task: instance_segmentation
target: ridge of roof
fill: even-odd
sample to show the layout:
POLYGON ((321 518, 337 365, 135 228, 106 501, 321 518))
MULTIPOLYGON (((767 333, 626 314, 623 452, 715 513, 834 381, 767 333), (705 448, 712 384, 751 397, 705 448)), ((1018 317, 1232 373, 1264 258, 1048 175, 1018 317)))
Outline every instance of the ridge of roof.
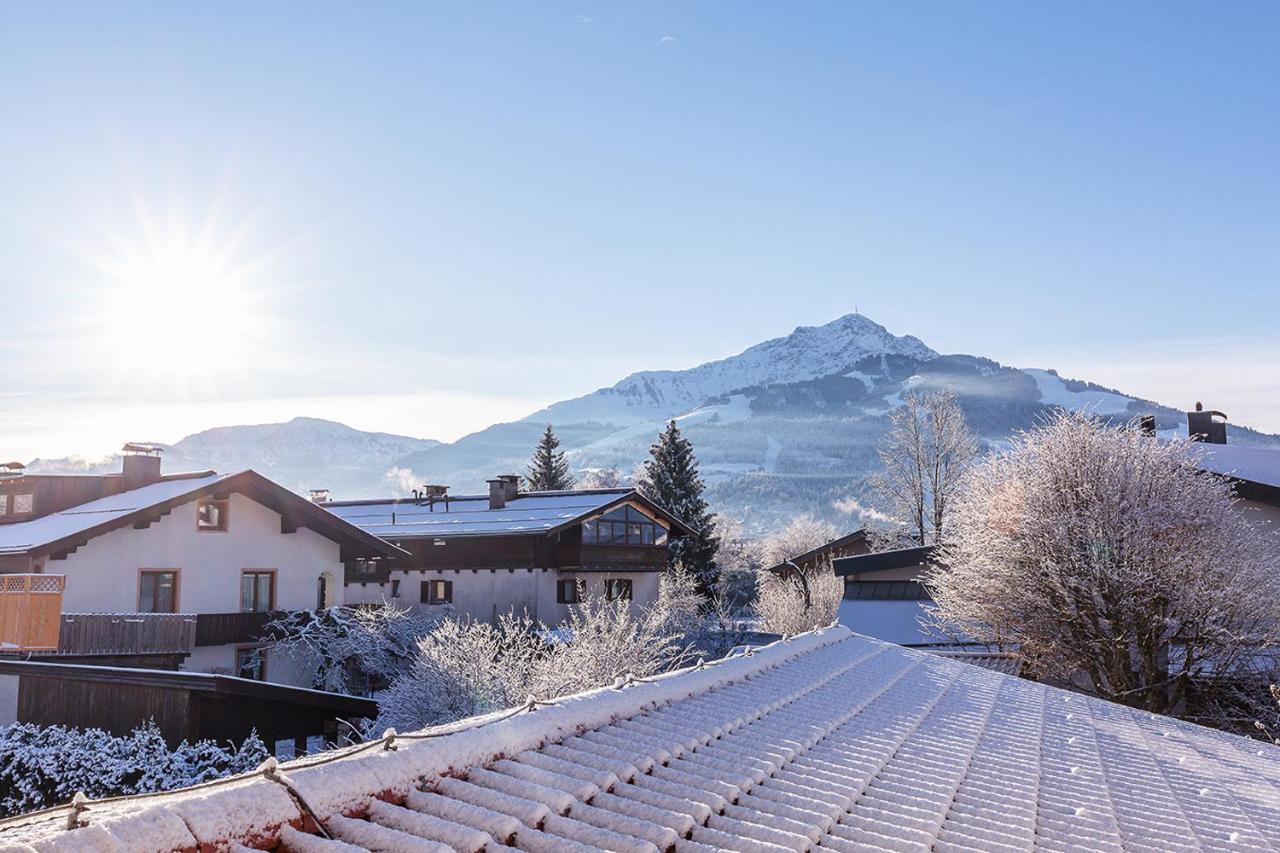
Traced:
MULTIPOLYGON (((535 491, 522 491, 507 501, 507 505, 519 500, 530 498, 561 497, 565 496, 614 494, 621 495, 639 491, 634 488, 616 488, 612 489, 582 489, 535 491)), ((395 505, 427 506, 427 499, 408 497, 394 497, 321 502, 316 505, 327 508, 334 507, 395 505)), ((446 496, 449 503, 457 501, 487 501, 490 497, 486 494, 463 494, 457 495, 449 494, 435 497, 434 504, 444 504, 446 496)))

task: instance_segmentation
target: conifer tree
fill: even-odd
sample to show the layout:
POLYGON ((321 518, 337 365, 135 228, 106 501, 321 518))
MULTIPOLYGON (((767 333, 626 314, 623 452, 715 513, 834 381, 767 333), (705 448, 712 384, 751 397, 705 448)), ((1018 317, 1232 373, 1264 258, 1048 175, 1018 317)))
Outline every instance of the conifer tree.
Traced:
POLYGON ((554 433, 552 425, 548 423, 544 432, 535 450, 525 478, 527 489, 534 491, 549 491, 573 489, 574 482, 564 452, 560 449, 560 442, 554 433))
POLYGON ((705 486, 698 473, 698 465, 691 443, 681 433, 673 419, 650 450, 651 458, 645 462, 645 475, 638 484, 641 492, 693 528, 693 534, 672 541, 669 551, 670 565, 681 564, 694 575, 703 594, 708 593, 718 574, 715 561, 720 539, 715 532, 716 521, 702 496, 705 486))

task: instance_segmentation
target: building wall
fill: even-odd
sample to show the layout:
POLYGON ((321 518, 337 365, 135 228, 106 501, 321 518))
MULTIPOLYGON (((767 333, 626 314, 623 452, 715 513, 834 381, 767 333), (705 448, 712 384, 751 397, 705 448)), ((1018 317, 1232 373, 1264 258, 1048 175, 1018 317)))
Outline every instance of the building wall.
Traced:
POLYGON ((240 576, 243 569, 276 569, 276 607, 280 609, 304 609, 316 606, 317 580, 323 571, 340 578, 342 570, 338 544, 305 528, 291 534, 280 533, 280 515, 240 494, 232 494, 226 532, 208 532, 196 530, 196 501, 181 505, 146 529, 122 528, 93 539, 63 560, 46 560, 43 571, 66 575, 63 612, 136 612, 140 569, 179 569, 177 610, 188 613, 223 613, 240 611, 240 576))
POLYGON ((392 570, 388 583, 350 583, 345 590, 348 603, 376 603, 391 599, 392 582, 399 581, 399 598, 394 600, 401 605, 443 612, 445 606, 421 604, 421 584, 432 579, 453 581, 453 612, 483 621, 492 621, 509 612, 527 612, 530 617, 549 625, 557 624, 568 618, 569 606, 557 603, 556 581, 568 578, 584 579, 587 594, 603 596, 606 578, 631 579, 633 606, 651 606, 657 599, 660 572, 578 572, 523 568, 512 569, 464 569, 392 570))
MULTIPOLYGON (((331 604, 343 603, 342 567, 338 544, 305 528, 291 534, 281 534, 279 514, 240 494, 232 494, 226 532, 199 531, 196 527, 196 501, 184 504, 145 529, 122 528, 93 539, 63 560, 45 560, 43 572, 66 575, 62 612, 97 612, 126 613, 137 612, 139 573, 142 569, 178 569, 177 611, 187 613, 231 613, 240 611, 240 577, 243 569, 274 569, 276 573, 275 605, 277 609, 308 609, 316 606, 319 575, 328 572, 331 604)), ((235 674, 236 645, 197 647, 182 668, 193 671, 216 671, 235 674)), ((275 654, 268 657, 267 680, 278 683, 310 684, 298 664, 275 654)))

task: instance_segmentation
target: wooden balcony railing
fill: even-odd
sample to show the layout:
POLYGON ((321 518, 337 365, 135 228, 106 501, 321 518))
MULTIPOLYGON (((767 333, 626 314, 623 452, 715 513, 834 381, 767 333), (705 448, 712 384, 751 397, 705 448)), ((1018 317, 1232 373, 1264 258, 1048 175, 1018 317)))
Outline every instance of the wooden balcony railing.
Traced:
POLYGON ((591 543, 581 544, 558 544, 554 552, 557 566, 580 567, 586 570, 643 571, 655 571, 664 569, 667 564, 667 548, 663 546, 595 544, 591 543))
POLYGON ((98 613, 61 613, 59 637, 56 650, 46 653, 64 656, 146 655, 161 654, 189 654, 194 648, 197 624, 195 614, 142 613, 120 614, 98 613))
POLYGON ((195 646, 204 646, 247 643, 255 642, 264 635, 266 624, 283 615, 286 611, 261 611, 259 612, 203 613, 198 615, 195 636, 195 646))

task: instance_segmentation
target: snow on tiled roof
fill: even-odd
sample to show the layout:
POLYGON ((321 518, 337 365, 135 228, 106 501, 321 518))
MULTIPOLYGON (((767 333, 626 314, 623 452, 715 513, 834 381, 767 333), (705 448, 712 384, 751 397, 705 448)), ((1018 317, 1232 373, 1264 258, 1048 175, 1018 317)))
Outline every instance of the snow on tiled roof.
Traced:
POLYGON ((92 804, 78 816, 87 827, 67 831, 67 810, 0 822, 0 850, 219 850, 238 843, 291 851, 526 849, 531 851, 890 850, 997 851, 1271 849, 1280 844, 1280 748, 1101 701, 924 652, 885 644, 836 627, 701 668, 571 697, 549 707, 412 736, 350 749, 334 760, 312 757, 280 765, 279 774, 155 797, 92 804), (304 802, 324 828, 302 818, 304 802))
POLYGON ((384 538, 519 534, 549 531, 577 518, 593 513, 629 494, 630 489, 534 493, 523 493, 510 500, 500 509, 490 509, 488 496, 465 496, 436 499, 431 506, 411 500, 366 501, 322 504, 330 512, 370 533, 384 538))
POLYGON ((205 476, 168 478, 141 487, 91 501, 45 516, 28 521, 0 525, 0 553, 21 553, 107 523, 132 513, 199 490, 231 475, 210 474, 205 476))
POLYGON ((1199 455, 1199 467, 1206 470, 1259 484, 1280 488, 1280 450, 1257 447, 1201 443, 1194 446, 1199 455))

